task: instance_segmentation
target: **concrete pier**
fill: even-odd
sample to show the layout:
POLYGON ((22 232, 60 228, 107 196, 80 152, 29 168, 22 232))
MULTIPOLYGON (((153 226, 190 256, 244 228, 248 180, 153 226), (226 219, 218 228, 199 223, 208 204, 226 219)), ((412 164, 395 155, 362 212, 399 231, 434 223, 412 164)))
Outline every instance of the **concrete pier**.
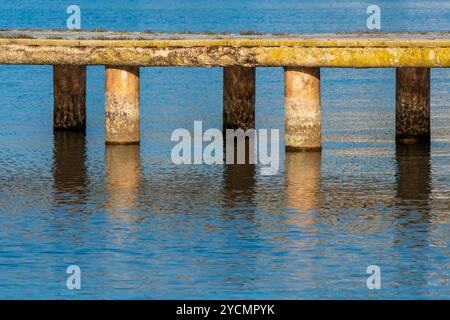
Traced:
POLYGON ((321 125, 320 102, 320 68, 286 67, 284 72, 285 78, 285 143, 287 151, 317 151, 321 149, 321 125))
POLYGON ((54 129, 85 129, 86 66, 106 66, 106 144, 135 144, 140 142, 139 124, 139 68, 156 66, 223 67, 223 128, 248 130, 255 127, 255 67, 285 67, 285 99, 286 149, 290 151, 321 150, 320 79, 320 68, 397 68, 396 139, 400 142, 409 143, 430 139, 430 68, 450 68, 450 33, 373 33, 331 34, 213 34, 132 32, 48 30, 0 30, 0 64, 19 65, 54 65, 55 116, 54 129))
POLYGON ((430 68, 397 68, 396 73, 396 138, 399 143, 414 143, 425 140, 426 141, 430 139, 430 68))
POLYGON ((106 144, 140 144, 140 102, 139 67, 121 66, 105 66, 106 75, 105 90, 106 91, 105 98, 106 109, 105 116, 105 140, 106 144))
POLYGON ((255 127, 255 68, 242 67, 238 66, 231 66, 223 68, 223 130, 230 129, 241 129, 246 130, 255 127))
POLYGON ((86 66, 54 65, 53 70, 54 109, 54 120, 53 122, 54 130, 84 131, 86 127, 86 66))

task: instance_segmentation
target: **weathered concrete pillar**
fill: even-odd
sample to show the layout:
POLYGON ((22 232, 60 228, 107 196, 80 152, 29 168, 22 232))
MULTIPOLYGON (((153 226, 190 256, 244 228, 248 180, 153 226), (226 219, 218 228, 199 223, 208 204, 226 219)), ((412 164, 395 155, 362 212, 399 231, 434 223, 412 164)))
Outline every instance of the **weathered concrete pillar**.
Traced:
POLYGON ((230 66, 224 68, 223 79, 223 129, 236 129, 240 128, 246 130, 255 127, 255 68, 251 67, 230 66))
POLYGON ((54 120, 53 122, 54 130, 64 130, 83 131, 86 127, 86 66, 54 65, 53 70, 54 107, 54 120))
POLYGON ((396 138, 399 143, 415 143, 419 141, 429 140, 430 136, 430 68, 397 68, 396 73, 396 138))
POLYGON ((106 144, 138 144, 140 140, 140 97, 139 92, 140 88, 139 83, 139 67, 127 66, 105 66, 106 78, 105 88, 106 94, 105 98, 106 108, 105 138, 106 144))
POLYGON ((316 151, 321 149, 321 126, 320 103, 320 68, 285 67, 285 143, 287 151, 301 151, 305 150, 316 151))

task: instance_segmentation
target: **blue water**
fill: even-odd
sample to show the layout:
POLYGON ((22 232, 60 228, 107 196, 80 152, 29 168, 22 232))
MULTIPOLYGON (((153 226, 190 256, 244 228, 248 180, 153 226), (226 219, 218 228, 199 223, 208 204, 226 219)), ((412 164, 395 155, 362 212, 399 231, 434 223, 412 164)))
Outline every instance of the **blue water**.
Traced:
MULTIPOLYGON (((283 298, 296 299, 319 298, 450 298, 449 244, 450 236, 450 69, 432 69, 432 141, 430 146, 396 146, 394 139, 395 73, 394 69, 322 69, 323 153, 282 154, 280 173, 274 176, 261 176, 259 166, 243 165, 209 166, 177 166, 170 163, 171 132, 179 127, 192 130, 194 120, 202 120, 204 128, 222 128, 222 70, 218 68, 141 68, 141 146, 104 146, 104 68, 88 67, 87 114, 87 134, 52 134, 52 66, 0 66, 0 298, 44 299, 143 298, 283 298), (73 263, 81 267, 82 273, 82 290, 66 289, 66 268, 73 263), (371 263, 381 267, 382 290, 368 290, 366 269, 371 263)), ((75 1, 82 9, 82 29, 239 32, 243 30, 266 32, 325 33, 365 30, 368 1, 189 1, 75 1)), ((382 31, 450 31, 450 3, 446 1, 375 1, 382 9, 382 31)), ((66 1, 22 1, 3 1, 0 5, 0 29, 27 28, 62 29, 66 27, 66 1)), ((284 130, 283 73, 282 68, 257 68, 256 127, 284 130)))

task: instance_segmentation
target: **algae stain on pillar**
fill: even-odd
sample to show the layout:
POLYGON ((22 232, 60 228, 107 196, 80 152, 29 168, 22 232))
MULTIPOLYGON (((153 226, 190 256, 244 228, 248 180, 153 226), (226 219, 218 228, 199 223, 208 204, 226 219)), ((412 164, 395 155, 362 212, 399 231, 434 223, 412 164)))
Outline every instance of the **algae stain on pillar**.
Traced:
POLYGON ((106 144, 138 144, 140 141, 140 100, 139 67, 129 66, 105 66, 105 75, 105 140, 106 144))
POLYGON ((255 95, 256 87, 255 85, 256 71, 254 67, 229 66, 223 68, 223 130, 230 129, 240 129, 244 130, 255 128, 255 95))
POLYGON ((397 68, 396 73, 396 138, 397 142, 409 144, 422 141, 427 142, 430 138, 430 68, 397 68))
POLYGON ((54 130, 80 131, 84 131, 86 127, 86 66, 68 65, 54 65, 53 70, 54 109, 53 122, 54 130))
POLYGON ((285 67, 285 143, 287 151, 316 151, 321 150, 321 123, 320 100, 320 68, 285 67))

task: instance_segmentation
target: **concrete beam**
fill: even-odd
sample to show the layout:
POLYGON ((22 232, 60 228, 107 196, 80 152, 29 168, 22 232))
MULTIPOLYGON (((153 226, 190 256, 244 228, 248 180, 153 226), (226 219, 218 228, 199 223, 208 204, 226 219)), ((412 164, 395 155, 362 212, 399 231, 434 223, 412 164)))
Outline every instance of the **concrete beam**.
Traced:
POLYGON ((0 64, 43 64, 150 66, 213 66, 222 67, 239 65, 247 67, 270 66, 334 67, 365 68, 400 67, 450 67, 450 33, 399 33, 395 34, 383 33, 330 34, 326 35, 300 35, 296 34, 276 35, 265 34, 243 35, 221 34, 169 34, 151 33, 64 31, 11 31, 0 31, 0 64))

